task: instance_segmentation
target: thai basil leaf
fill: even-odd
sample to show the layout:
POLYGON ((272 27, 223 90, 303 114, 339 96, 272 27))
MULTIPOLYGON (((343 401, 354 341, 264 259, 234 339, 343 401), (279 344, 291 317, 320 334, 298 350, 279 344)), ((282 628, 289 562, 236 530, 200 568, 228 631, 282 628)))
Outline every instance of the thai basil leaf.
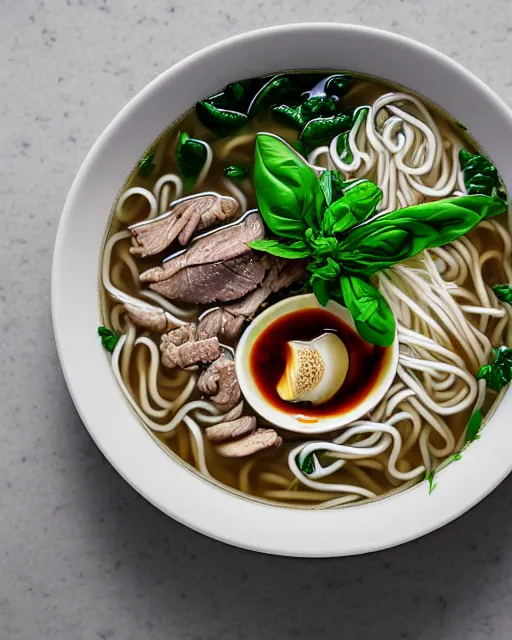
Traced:
POLYGON ((282 105, 277 105, 272 108, 273 117, 277 120, 293 128, 300 130, 304 127, 307 121, 307 117, 302 111, 301 105, 294 106, 282 105))
POLYGON ((338 277, 341 271, 340 265, 333 260, 332 258, 328 257, 323 262, 321 266, 317 265, 313 262, 308 264, 307 269, 312 272, 312 276, 310 278, 310 285, 316 280, 320 279, 328 282, 333 280, 338 277))
POLYGON ((325 170, 321 175, 319 179, 320 187, 322 188, 327 206, 329 206, 343 195, 343 181, 339 172, 332 170, 325 170))
POLYGON ((305 240, 310 247, 313 255, 317 258, 328 256, 334 253, 338 245, 338 242, 335 237, 322 235, 324 233, 315 234, 312 228, 308 228, 305 233, 305 240))
POLYGON ((301 106, 301 112, 306 119, 306 122, 315 118, 330 116, 336 114, 338 107, 337 102, 332 97, 323 95, 325 96, 314 96, 310 97, 303 102, 301 106))
POLYGON ((325 206, 323 193, 315 173, 307 163, 285 143, 277 137, 267 134, 258 134, 256 141, 254 176, 254 182, 260 212, 269 229, 278 236, 297 239, 303 239, 307 227, 317 227, 316 221, 325 206))
POLYGON ((478 154, 472 154, 463 148, 459 155, 460 162, 468 195, 485 195, 494 197, 500 194, 501 190, 501 181, 497 169, 484 155, 478 154))
POLYGON ((207 127, 220 135, 226 135, 235 131, 245 125, 249 118, 243 113, 226 109, 219 108, 207 101, 201 101, 196 104, 196 113, 200 121, 207 127))
POLYGON ((300 138, 304 143, 310 146, 317 146, 328 142, 337 135, 351 129, 352 119, 350 115, 342 114, 338 115, 315 119, 308 122, 301 133, 300 138))
POLYGON ((488 217, 502 213, 507 209, 507 204, 501 199, 480 195, 475 196, 465 196, 412 206, 375 217, 351 230, 347 237, 340 242, 336 255, 346 271, 368 277, 383 269, 412 257, 426 249, 444 245, 467 233, 481 221, 488 217))
POLYGON ((196 181, 207 160, 208 154, 207 146, 202 141, 192 138, 186 133, 180 131, 176 151, 177 163, 184 181, 184 185, 186 189, 190 189, 196 181))
POLYGON ((297 92, 291 78, 287 76, 275 76, 268 81, 258 92, 254 97, 251 102, 248 109, 248 115, 251 116, 260 109, 270 107, 278 102, 286 100, 290 97, 294 96, 297 92))
POLYGON ((503 302, 512 305, 512 286, 506 284, 498 285, 493 287, 493 291, 498 299, 503 302))
POLYGON ((341 290, 346 307, 350 311, 359 335, 366 341, 372 344, 384 347, 390 346, 395 338, 395 320, 392 312, 383 296, 370 282, 354 276, 341 276, 341 290))
POLYGON ((485 379, 488 387, 498 393, 502 388, 512 381, 512 348, 502 346, 494 350, 494 359, 493 363, 483 366, 476 375, 477 379, 485 379))
POLYGON ((483 420, 483 413, 481 409, 479 409, 472 414, 469 421, 467 428, 465 439, 465 444, 474 441, 478 437, 478 433, 481 427, 483 420))
POLYGON ((367 180, 361 180, 348 187, 344 185, 345 190, 344 195, 329 207, 324 215, 331 219, 330 214, 334 217, 335 222, 331 228, 332 233, 341 233, 349 229, 358 223, 363 222, 374 214, 378 205, 382 198, 382 192, 375 184, 367 180))
POLYGON ((224 169, 224 174, 226 178, 237 181, 242 180, 248 177, 249 171, 247 167, 245 167, 234 165, 230 165, 224 169))
POLYGON ((112 353, 117 343, 119 338, 115 332, 103 326, 99 326, 97 330, 98 335, 101 337, 102 346, 109 352, 112 353))
POLYGON ((329 286, 327 281, 319 278, 315 278, 310 282, 312 289, 319 303, 324 307, 327 305, 331 297, 329 291, 329 286))
POLYGON ((297 241, 288 245, 281 243, 276 240, 258 240, 247 243, 250 248, 276 256, 289 259, 295 259, 306 258, 311 255, 311 251, 304 241, 297 241))

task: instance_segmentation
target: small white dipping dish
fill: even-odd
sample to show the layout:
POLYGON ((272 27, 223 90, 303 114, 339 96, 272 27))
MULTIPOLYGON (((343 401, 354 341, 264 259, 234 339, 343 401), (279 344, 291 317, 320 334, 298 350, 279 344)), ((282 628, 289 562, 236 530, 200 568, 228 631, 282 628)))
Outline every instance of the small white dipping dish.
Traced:
POLYGON ((399 347, 397 339, 386 351, 378 377, 370 391, 364 397, 361 402, 347 410, 336 414, 318 416, 317 421, 307 421, 302 418, 300 404, 298 404, 296 414, 288 413, 271 404, 259 388, 252 375, 250 361, 252 349, 263 331, 274 322, 290 313, 311 308, 323 309, 339 318, 355 331, 354 323, 348 310, 332 300, 323 308, 312 293, 285 299, 273 305, 260 314, 247 328, 241 338, 236 349, 235 362, 237 374, 243 394, 254 410, 273 425, 296 433, 313 434, 324 433, 338 429, 364 416, 377 405, 391 385, 396 373, 398 363, 399 347))

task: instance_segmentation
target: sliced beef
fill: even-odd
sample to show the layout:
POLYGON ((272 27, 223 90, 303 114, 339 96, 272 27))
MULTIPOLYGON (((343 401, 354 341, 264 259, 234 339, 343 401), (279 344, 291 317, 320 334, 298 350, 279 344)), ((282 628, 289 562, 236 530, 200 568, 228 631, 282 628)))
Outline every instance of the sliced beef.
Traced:
POLYGON ((254 252, 250 251, 235 258, 222 262, 186 267, 168 279, 151 284, 150 288, 170 299, 181 300, 192 303, 201 304, 211 303, 217 301, 230 301, 245 295, 261 283, 265 275, 265 270, 260 260, 254 252))
POLYGON ((211 399, 217 408, 223 412, 227 412, 234 408, 239 402, 241 397, 241 389, 236 375, 234 362, 224 355, 222 355, 209 366, 200 376, 198 382, 198 388, 203 393, 211 396, 211 399))
POLYGON ((238 224, 221 229, 191 244, 188 250, 167 261, 160 267, 153 268, 141 274, 140 278, 142 282, 153 283, 163 282, 187 267, 225 262, 248 253, 253 253, 246 243, 264 238, 264 227, 262 219, 259 213, 251 213, 238 224))
POLYGON ((169 368, 179 367, 184 369, 189 367, 198 363, 208 363, 214 361, 221 355, 222 351, 221 347, 217 338, 211 338, 204 340, 195 340, 195 325, 188 325, 185 327, 181 327, 163 335, 161 339, 160 349, 162 354, 162 364, 169 368))
POLYGON ((230 411, 226 413, 223 417, 223 421, 226 422, 230 421, 235 420, 242 416, 244 405, 243 400, 242 400, 230 411))
POLYGON ((253 416, 246 416, 238 419, 222 423, 206 428, 206 435, 208 439, 213 442, 232 440, 253 432, 256 427, 256 418, 253 416))
POLYGON ((228 221, 234 218, 239 208, 237 201, 233 198, 210 193, 190 197, 177 202, 170 211, 152 220, 142 222, 131 226, 133 248, 129 250, 134 254, 144 257, 158 253, 165 249, 178 237, 180 245, 187 245, 194 231, 205 229, 218 223, 228 221))
POLYGON ((129 317, 136 326, 158 333, 162 333, 172 330, 176 325, 171 316, 163 309, 142 302, 138 304, 125 303, 124 306, 129 317))
POLYGON ((257 428, 254 432, 239 439, 224 442, 216 446, 216 451, 222 456, 232 458, 239 458, 251 455, 259 451, 273 447, 279 447, 282 443, 282 438, 272 429, 257 428))
POLYGON ((289 286, 305 274, 305 262, 301 260, 288 260, 280 258, 273 258, 270 269, 261 286, 253 290, 244 298, 206 314, 199 323, 197 333, 203 339, 216 336, 224 342, 233 343, 240 335, 244 322, 252 317, 261 305, 271 294, 289 286))

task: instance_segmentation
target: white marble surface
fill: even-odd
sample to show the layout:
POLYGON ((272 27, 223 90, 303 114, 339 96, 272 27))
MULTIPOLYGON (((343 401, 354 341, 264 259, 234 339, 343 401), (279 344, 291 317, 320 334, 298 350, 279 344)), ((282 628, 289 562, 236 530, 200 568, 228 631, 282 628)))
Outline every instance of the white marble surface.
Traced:
POLYGON ((319 561, 272 558, 233 549, 195 534, 160 514, 125 484, 98 452, 74 410, 59 368, 50 324, 49 293, 51 254, 60 211, 74 175, 91 144, 122 105, 159 72, 192 51, 228 35, 264 25, 307 20, 344 21, 374 25, 422 39, 468 66, 511 104, 512 2, 505 0, 201 0, 1 0, 0 5, 0 316, 2 331, 0 347, 0 640, 201 640, 251 638, 274 640, 286 638, 410 640, 498 640, 512 638, 512 482, 510 478, 477 508, 445 529, 401 548, 364 557, 319 561))

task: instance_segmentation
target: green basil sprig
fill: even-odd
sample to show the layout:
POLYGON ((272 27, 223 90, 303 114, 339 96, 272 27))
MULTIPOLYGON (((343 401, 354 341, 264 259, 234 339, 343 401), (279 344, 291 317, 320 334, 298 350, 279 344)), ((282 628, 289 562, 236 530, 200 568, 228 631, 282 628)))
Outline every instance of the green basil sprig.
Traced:
POLYGON ((185 190, 189 190, 193 186, 201 172, 207 160, 208 153, 207 146, 201 140, 193 139, 186 133, 180 131, 176 151, 177 163, 184 182, 185 190))
POLYGON ((254 180, 259 209, 269 230, 282 240, 263 240, 250 243, 251 247, 277 256, 294 259, 308 259, 309 284, 323 306, 331 299, 337 300, 350 310, 359 333, 368 342, 381 346, 391 346, 395 335, 395 323, 393 315, 382 295, 371 283, 370 277, 379 271, 418 254, 422 250, 443 245, 465 234, 486 217, 504 212, 508 206, 501 198, 482 195, 467 196, 414 206, 380 215, 374 214, 382 197, 380 189, 368 180, 343 181, 333 172, 325 172, 319 181, 315 172, 293 148, 275 135, 259 134, 256 141, 254 180))
POLYGON ((497 285, 493 287, 493 291, 498 299, 502 302, 512 305, 512 286, 506 284, 497 285))
POLYGON ((505 386, 512 381, 512 348, 502 346, 494 350, 494 359, 492 363, 483 366, 476 375, 477 379, 484 379, 490 389, 499 392, 505 386))

